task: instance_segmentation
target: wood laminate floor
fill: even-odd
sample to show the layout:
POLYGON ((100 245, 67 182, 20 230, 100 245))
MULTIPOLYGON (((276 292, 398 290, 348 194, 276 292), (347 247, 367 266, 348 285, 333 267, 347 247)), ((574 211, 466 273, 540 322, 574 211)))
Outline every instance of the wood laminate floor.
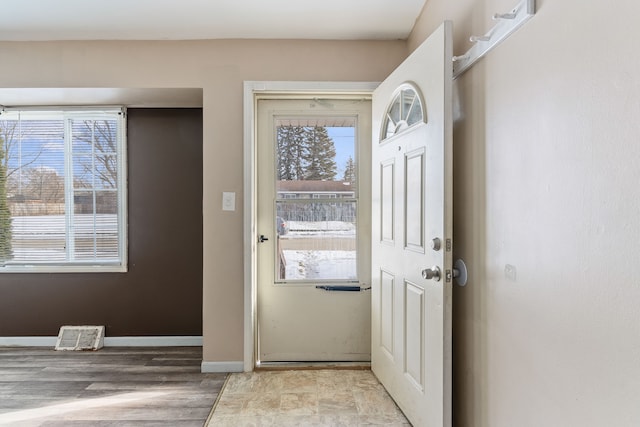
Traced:
POLYGON ((227 374, 201 374, 202 347, 123 348, 107 347, 95 352, 63 352, 45 348, 0 347, 0 424, 18 427, 137 426, 203 426, 224 383, 227 374))

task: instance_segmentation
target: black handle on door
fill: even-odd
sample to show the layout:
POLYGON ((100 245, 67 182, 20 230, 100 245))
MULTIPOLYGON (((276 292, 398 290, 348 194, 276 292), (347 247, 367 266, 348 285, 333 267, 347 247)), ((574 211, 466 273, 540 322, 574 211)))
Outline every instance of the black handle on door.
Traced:
POLYGON ((262 243, 269 240, 268 238, 263 235, 260 235, 258 240, 259 240, 260 243, 262 243))
POLYGON ((353 286, 330 285, 315 285, 316 289, 321 289, 327 291, 333 291, 354 292, 358 292, 368 290, 371 288, 363 288, 359 285, 353 286))

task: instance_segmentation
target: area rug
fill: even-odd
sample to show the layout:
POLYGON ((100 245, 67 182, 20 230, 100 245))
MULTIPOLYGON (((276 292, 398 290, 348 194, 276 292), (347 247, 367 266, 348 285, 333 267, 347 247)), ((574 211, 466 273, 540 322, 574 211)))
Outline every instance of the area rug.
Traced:
POLYGON ((366 425, 409 426, 411 425, 370 370, 343 370, 321 369, 319 370, 301 370, 267 371, 231 374, 227 379, 207 421, 206 426, 224 427, 229 426, 350 426, 366 425))

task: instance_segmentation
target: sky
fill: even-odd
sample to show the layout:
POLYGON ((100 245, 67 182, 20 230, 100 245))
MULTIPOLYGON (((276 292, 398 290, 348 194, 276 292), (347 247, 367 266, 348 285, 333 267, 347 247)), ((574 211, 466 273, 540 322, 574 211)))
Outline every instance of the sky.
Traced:
MULTIPOLYGON (((24 170, 33 168, 55 170, 60 176, 64 176, 65 167, 64 160, 65 156, 64 127, 64 121, 60 119, 52 120, 23 120, 15 132, 8 159, 8 167, 10 171, 22 165, 24 170), (22 138, 18 139, 19 134, 22 138)), ((73 149, 74 157, 74 175, 80 178, 86 173, 86 164, 90 164, 90 160, 92 156, 91 145, 82 139, 74 139, 73 149)), ((74 138, 91 138, 90 133, 83 125, 83 120, 74 121, 73 134, 74 138)), ((9 120, 8 124, 0 123, 0 136, 4 133, 2 129, 11 129, 14 125, 9 120)))
MULTIPOLYGON (((54 142, 45 140, 31 139, 25 139, 23 146, 23 163, 29 163, 29 167, 36 167, 46 165, 55 167, 61 176, 63 173, 63 151, 64 145, 61 139, 54 142)), ((341 180, 343 176, 346 163, 348 158, 351 157, 355 160, 355 127, 327 127, 328 134, 334 142, 336 153, 337 174, 336 179, 341 180)), ((10 161, 10 167, 16 167, 19 162, 17 157, 17 153, 12 153, 13 155, 10 161)))
POLYGON ((341 180, 344 172, 346 161, 351 156, 355 161, 355 127, 327 127, 327 132, 334 142, 336 153, 336 162, 338 169, 338 173, 336 179, 341 180))

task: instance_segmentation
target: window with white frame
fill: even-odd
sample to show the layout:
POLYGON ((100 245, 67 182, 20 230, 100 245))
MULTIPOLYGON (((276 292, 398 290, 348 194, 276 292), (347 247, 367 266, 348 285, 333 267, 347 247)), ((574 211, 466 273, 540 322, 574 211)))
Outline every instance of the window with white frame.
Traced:
POLYGON ((17 272, 126 271, 126 135, 125 110, 121 108, 113 109, 75 108, 66 110, 34 109, 5 109, 0 112, 0 271, 17 272))

